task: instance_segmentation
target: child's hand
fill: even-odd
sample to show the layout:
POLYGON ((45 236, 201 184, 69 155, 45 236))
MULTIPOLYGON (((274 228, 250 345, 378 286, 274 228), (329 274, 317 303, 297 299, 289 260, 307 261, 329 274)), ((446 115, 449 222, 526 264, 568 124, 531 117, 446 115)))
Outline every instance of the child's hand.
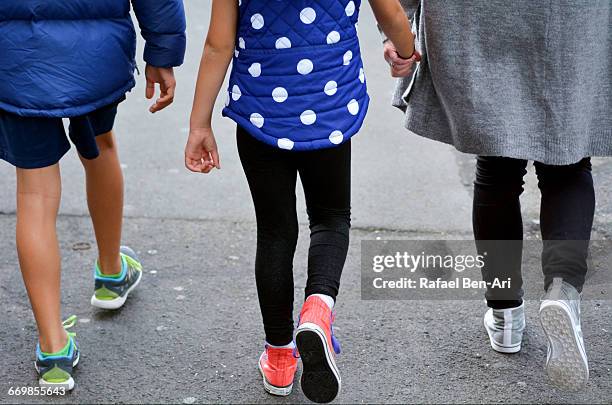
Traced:
POLYGON ((390 64, 391 68, 391 73, 392 77, 407 77, 412 74, 414 62, 420 62, 421 58, 420 53, 416 52, 409 58, 407 59, 400 57, 393 43, 389 40, 384 43, 384 56, 386 61, 390 64))
POLYGON ((209 173, 214 168, 220 169, 220 165, 218 151, 216 141, 213 132, 211 128, 191 128, 185 151, 185 164, 186 168, 193 172, 200 173, 209 173))
POLYGON ((152 99, 155 95, 155 84, 158 83, 160 88, 160 97, 156 100, 155 104, 150 107, 149 112, 154 113, 163 109, 173 103, 176 85, 173 68, 165 68, 155 67, 147 64, 145 71, 146 81, 146 99, 152 99))

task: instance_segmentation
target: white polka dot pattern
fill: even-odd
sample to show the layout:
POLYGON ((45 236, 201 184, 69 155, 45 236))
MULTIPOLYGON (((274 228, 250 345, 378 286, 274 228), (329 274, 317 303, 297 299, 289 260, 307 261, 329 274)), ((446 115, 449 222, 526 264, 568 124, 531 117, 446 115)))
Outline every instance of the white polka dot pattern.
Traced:
POLYGON ((349 65, 353 57, 352 51, 350 50, 349 50, 344 54, 343 59, 343 64, 345 65, 349 65))
POLYGON ((297 66, 297 71, 302 75, 306 75, 310 74, 313 70, 314 66, 312 61, 308 59, 303 59, 301 60, 300 60, 297 66))
POLYGON ((300 20, 305 24, 311 24, 315 21, 316 17, 316 11, 312 8, 308 7, 303 9, 300 13, 300 20))
POLYGON ((339 42, 341 37, 338 31, 331 31, 327 36, 326 40, 327 44, 334 44, 339 42))
POLYGON ((255 137, 282 150, 311 150, 339 145, 354 135, 361 125, 368 105, 365 74, 361 61, 356 29, 360 0, 322 0, 303 2, 301 7, 296 7, 297 3, 284 0, 239 0, 240 14, 233 69, 224 113, 243 125, 255 137), (309 41, 318 38, 314 44, 309 41))
POLYGON ((334 131, 330 134, 329 139, 332 144, 336 145, 340 144, 344 140, 344 136, 342 132, 338 130, 337 130, 335 131, 334 131))
POLYGON ((350 0, 352 1, 349 1, 345 9, 345 11, 347 16, 351 17, 355 14, 356 8, 354 1, 350 0))
POLYGON ((261 114, 257 113, 253 113, 252 115, 251 113, 250 119, 251 123, 258 128, 262 128, 263 126, 265 121, 263 116, 261 114))
POLYGON ((242 93, 240 89, 237 85, 234 85, 232 88, 231 95, 232 93, 232 98, 234 101, 238 101, 242 95, 242 93))
POLYGON ((252 77, 256 78, 260 76, 262 72, 260 63, 253 63, 249 68, 248 70, 252 77))
POLYGON ((317 117, 315 112, 311 110, 306 110, 301 114, 300 118, 301 122, 305 125, 311 125, 315 123, 317 118, 317 117))
POLYGON ((272 92, 272 96, 275 102, 282 103, 286 101, 288 97, 288 93, 286 89, 282 87, 276 87, 272 92))
POLYGON ((337 91, 337 82, 333 81, 329 81, 325 86, 324 91, 326 95, 331 96, 335 95, 337 91))
POLYGON ((347 106, 348 110, 351 115, 357 115, 359 112, 359 105, 357 101, 358 100, 352 99, 347 106))
POLYGON ((254 14, 251 18, 251 22, 253 29, 259 30, 259 29, 263 28, 265 24, 264 21, 264 17, 260 14, 254 14))
POLYGON ((286 49, 291 48, 292 45, 290 39, 286 37, 280 37, 276 42, 276 49, 286 49))
POLYGON ((291 140, 287 138, 280 138, 282 139, 278 139, 277 144, 280 149, 291 150, 292 150, 294 146, 294 142, 291 140))

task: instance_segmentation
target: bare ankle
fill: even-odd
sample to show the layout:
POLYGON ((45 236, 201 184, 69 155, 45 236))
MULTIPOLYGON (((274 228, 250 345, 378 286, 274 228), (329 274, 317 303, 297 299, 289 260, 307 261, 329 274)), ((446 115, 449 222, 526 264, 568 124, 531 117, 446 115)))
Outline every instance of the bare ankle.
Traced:
POLYGON ((101 273, 107 275, 115 275, 120 273, 122 269, 122 265, 120 256, 117 256, 117 258, 112 260, 106 260, 98 259, 98 265, 101 273))
POLYGON ((62 326, 56 332, 50 335, 46 336, 40 335, 39 340, 40 350, 44 353, 56 353, 62 351, 66 346, 68 342, 68 336, 62 326))

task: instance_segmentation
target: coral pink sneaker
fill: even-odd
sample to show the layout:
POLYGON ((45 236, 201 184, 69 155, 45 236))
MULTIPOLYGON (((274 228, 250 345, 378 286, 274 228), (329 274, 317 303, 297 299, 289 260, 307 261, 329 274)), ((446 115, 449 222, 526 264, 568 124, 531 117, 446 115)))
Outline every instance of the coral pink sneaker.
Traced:
POLYGON ((294 349, 290 348, 272 348, 266 344, 265 350, 259 358, 258 365, 263 378, 263 384, 266 391, 272 395, 283 396, 287 396, 291 394, 294 379, 297 368, 297 359, 294 355, 294 349))
POLYGON ((335 363, 335 354, 340 354, 340 346, 333 334, 333 314, 328 305, 321 298, 314 296, 309 296, 305 302, 301 312, 299 325, 296 334, 296 343, 303 365, 303 370, 301 378, 301 387, 307 398, 314 402, 323 403, 330 402, 339 394, 341 387, 341 380, 338 369, 335 363))

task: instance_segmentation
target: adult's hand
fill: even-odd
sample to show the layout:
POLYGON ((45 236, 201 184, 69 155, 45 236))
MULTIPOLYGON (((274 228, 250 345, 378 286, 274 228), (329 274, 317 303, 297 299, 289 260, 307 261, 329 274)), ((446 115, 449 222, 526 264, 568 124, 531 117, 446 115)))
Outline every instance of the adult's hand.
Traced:
POLYGON ((410 58, 406 59, 400 57, 394 44, 390 40, 386 40, 384 44, 384 58, 389 64, 391 68, 391 73, 392 77, 406 77, 412 74, 413 68, 413 64, 421 60, 421 55, 416 51, 410 58))

